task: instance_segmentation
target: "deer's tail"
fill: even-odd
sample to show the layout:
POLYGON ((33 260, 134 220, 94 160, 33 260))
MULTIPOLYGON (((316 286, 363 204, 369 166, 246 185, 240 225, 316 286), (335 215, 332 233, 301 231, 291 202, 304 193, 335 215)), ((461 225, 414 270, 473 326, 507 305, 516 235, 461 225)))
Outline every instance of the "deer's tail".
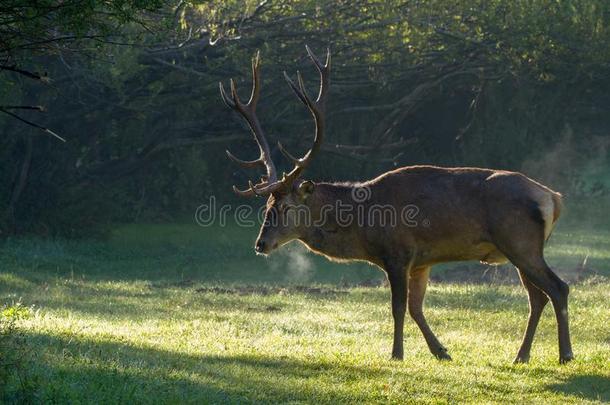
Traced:
POLYGON ((544 236, 545 242, 549 238, 556 223, 561 213, 563 206, 562 195, 559 193, 550 190, 549 197, 551 198, 546 198, 544 203, 540 204, 539 208, 542 214, 544 221, 544 236))

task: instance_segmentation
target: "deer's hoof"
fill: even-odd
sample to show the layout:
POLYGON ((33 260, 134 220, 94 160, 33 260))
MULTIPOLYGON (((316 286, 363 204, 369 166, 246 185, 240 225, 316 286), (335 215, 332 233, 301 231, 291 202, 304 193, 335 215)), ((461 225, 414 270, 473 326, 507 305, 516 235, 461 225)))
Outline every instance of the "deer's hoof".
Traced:
POLYGON ((529 362, 530 356, 528 355, 516 355, 518 356, 514 359, 513 364, 525 364, 529 362))
POLYGON ((570 352, 560 356, 560 361, 559 359, 560 364, 566 364, 574 359, 574 356, 572 352, 570 352))
POLYGON ((402 353, 392 353, 391 360, 398 361, 402 361, 404 356, 403 355, 402 353))
POLYGON ((438 360, 447 361, 452 361, 452 360, 451 356, 447 353, 439 353, 441 354, 436 354, 435 356, 438 360))
POLYGON ((452 359, 450 355, 448 354, 447 349, 443 347, 444 348, 442 348, 436 352, 433 353, 436 358, 440 360, 442 360, 451 361, 452 359))

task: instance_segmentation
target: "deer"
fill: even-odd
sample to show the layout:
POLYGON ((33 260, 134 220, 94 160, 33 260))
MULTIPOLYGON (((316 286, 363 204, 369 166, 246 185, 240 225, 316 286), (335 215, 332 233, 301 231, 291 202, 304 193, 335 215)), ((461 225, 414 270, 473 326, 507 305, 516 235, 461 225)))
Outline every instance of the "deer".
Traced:
POLYGON ((230 96, 220 82, 220 94, 224 104, 241 115, 249 127, 260 152, 259 158, 249 161, 240 159, 227 150, 228 159, 247 169, 264 169, 265 173, 256 184, 249 180, 247 189, 232 188, 241 197, 267 197, 264 219, 254 246, 256 254, 267 255, 291 241, 300 241, 312 252, 338 262, 364 261, 376 266, 384 271, 389 282, 393 323, 392 359, 402 360, 404 356, 403 336, 404 322, 407 311, 420 330, 431 353, 440 360, 451 360, 449 353, 430 328, 423 312, 423 303, 432 266, 440 263, 477 260, 483 263, 496 264, 510 262, 516 267, 522 284, 528 294, 529 312, 526 329, 514 363, 527 363, 536 329, 546 304, 551 301, 556 316, 559 348, 559 361, 562 365, 573 359, 568 320, 568 302, 569 286, 547 265, 543 254, 544 246, 560 215, 562 208, 562 195, 518 172, 471 167, 441 167, 430 165, 407 166, 386 172, 370 180, 359 182, 320 182, 304 179, 302 175, 320 151, 325 135, 325 106, 330 84, 331 54, 328 48, 324 65, 306 45, 307 53, 319 75, 320 85, 315 101, 308 95, 302 76, 297 71, 297 83, 284 71, 284 76, 293 92, 311 113, 315 127, 313 145, 301 158, 295 157, 278 141, 278 149, 294 167, 280 177, 271 158, 271 150, 256 114, 261 88, 259 52, 252 60, 252 87, 249 101, 240 101, 234 80, 230 80, 230 96), (402 206, 417 209, 416 215, 410 215, 410 221, 374 223, 341 220, 339 207, 359 210, 382 206, 398 212, 402 206), (309 221, 299 220, 301 212, 303 207, 311 217, 309 221), (366 198, 358 197, 364 190, 366 198))

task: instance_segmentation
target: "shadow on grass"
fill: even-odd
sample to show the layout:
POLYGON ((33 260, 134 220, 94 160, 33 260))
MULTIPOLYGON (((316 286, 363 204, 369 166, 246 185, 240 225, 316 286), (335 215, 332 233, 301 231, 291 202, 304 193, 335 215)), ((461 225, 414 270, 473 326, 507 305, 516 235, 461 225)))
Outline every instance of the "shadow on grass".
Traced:
POLYGON ((548 385, 547 389, 567 395, 576 397, 579 399, 586 399, 600 401, 604 403, 610 402, 610 377, 598 375, 576 375, 568 378, 564 381, 560 383, 548 385))
POLYGON ((205 403, 257 401, 290 402, 306 402, 314 398, 324 399, 324 402, 351 401, 361 402, 369 398, 370 393, 358 393, 347 389, 346 384, 368 378, 375 378, 381 374, 390 375, 390 371, 335 363, 322 360, 301 361, 285 357, 276 358, 260 355, 192 355, 149 348, 136 347, 113 342, 65 338, 41 334, 29 334, 26 338, 34 354, 28 377, 33 392, 17 394, 13 397, 31 397, 47 402, 150 402, 171 403, 178 402, 205 403), (315 384, 318 377, 335 382, 327 385, 315 384))
MULTIPOLYGON (((388 381, 399 381, 403 379, 424 382, 412 386, 399 384, 401 395, 440 400, 449 382, 430 371, 405 369, 400 364, 374 365, 346 363, 336 359, 322 359, 314 358, 298 359, 287 356, 271 356, 254 352, 250 354, 193 354, 163 350, 151 347, 138 347, 117 342, 29 333, 25 337, 32 356, 26 382, 29 392, 20 393, 15 386, 9 388, 5 398, 30 398, 38 402, 67 403, 190 403, 307 402, 337 403, 341 402, 356 403, 388 400, 384 389, 388 381)), ((565 381, 546 386, 545 390, 557 392, 579 399, 608 401, 609 381, 604 375, 589 375, 571 376, 565 381)), ((537 370, 546 378, 554 378, 556 369, 537 370)), ((482 380, 475 385, 488 390, 494 386, 482 380)), ((492 389, 487 399, 497 399, 492 389)), ((507 368, 504 372, 515 373, 514 368, 507 368)))

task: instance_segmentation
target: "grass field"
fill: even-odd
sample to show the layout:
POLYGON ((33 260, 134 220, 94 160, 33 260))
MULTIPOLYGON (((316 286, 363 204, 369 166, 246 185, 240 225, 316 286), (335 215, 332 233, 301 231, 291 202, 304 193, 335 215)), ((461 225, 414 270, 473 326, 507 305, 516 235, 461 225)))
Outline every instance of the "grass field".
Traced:
MULTIPOLYGON (((229 228, 208 230, 186 225, 150 225, 118 228, 109 241, 48 241, 29 239, 4 241, 0 253, 0 305, 24 305, 24 318, 17 321, 16 337, 10 341, 21 353, 11 365, 6 364, 0 400, 7 402, 102 403, 129 402, 163 403, 286 402, 298 403, 379 402, 502 402, 577 403, 610 401, 610 232, 558 229, 548 248, 549 262, 573 282, 570 306, 575 362, 559 367, 554 316, 547 307, 535 340, 530 365, 512 365, 527 319, 527 302, 524 290, 517 284, 439 282, 460 265, 447 265, 437 270, 430 286, 425 309, 431 325, 452 356, 453 362, 439 362, 432 357, 414 323, 406 322, 405 362, 390 361, 391 323, 388 288, 379 285, 382 273, 364 264, 334 265, 293 247, 266 259, 254 256, 251 244, 257 230, 229 228)), ((471 271, 481 273, 481 266, 471 271)))

